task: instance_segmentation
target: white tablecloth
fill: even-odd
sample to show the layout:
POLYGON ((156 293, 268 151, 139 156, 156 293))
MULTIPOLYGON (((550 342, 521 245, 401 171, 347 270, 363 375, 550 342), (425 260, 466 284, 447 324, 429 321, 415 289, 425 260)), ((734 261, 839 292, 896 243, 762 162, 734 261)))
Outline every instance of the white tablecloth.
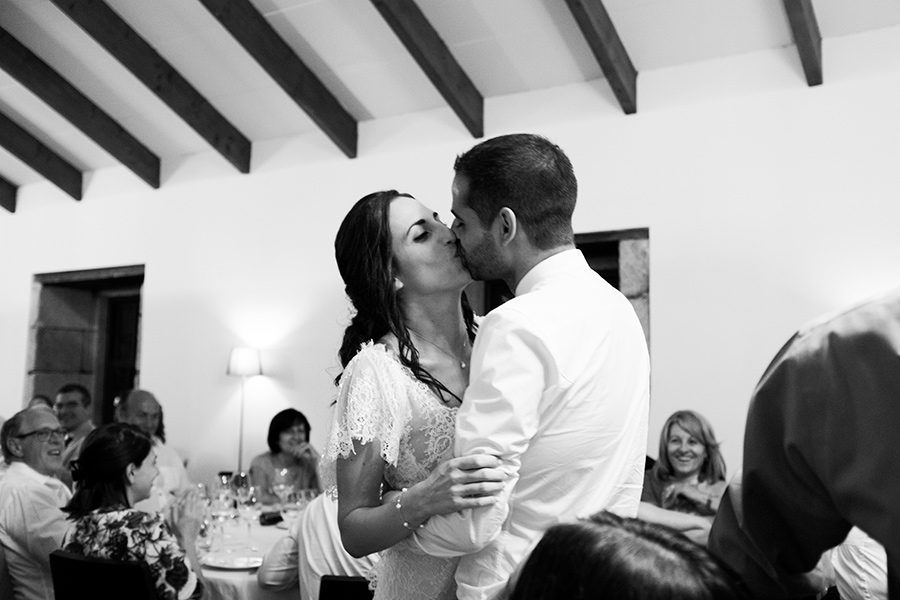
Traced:
MULTIPOLYGON (((297 600, 299 596, 299 588, 295 588, 276 592, 261 589, 257 582, 257 569, 245 569, 235 570, 204 567, 203 574, 207 583, 209 600, 297 600)), ((230 552, 237 556, 263 556, 287 531, 274 526, 261 526, 255 523, 251 527, 249 541, 247 537, 246 523, 236 520, 223 525, 224 537, 216 545, 218 549, 217 555, 221 556, 223 552, 230 552)), ((201 551, 201 563, 204 555, 201 551)))

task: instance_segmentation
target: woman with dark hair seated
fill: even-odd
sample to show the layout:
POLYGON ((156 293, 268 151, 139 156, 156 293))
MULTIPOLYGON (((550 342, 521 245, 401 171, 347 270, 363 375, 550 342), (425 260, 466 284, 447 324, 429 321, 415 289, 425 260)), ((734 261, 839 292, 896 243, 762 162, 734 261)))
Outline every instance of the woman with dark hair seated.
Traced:
POLYGON ((670 528, 603 512, 581 521, 553 526, 544 535, 521 568, 508 600, 584 600, 598 598, 615 598, 619 600, 743 600, 748 597, 741 583, 726 566, 702 547, 690 541, 670 528))
POLYGON ((95 429, 86 438, 80 455, 72 466, 75 494, 64 509, 75 524, 63 541, 63 550, 84 556, 125 561, 142 561, 147 563, 156 584, 157 596, 162 600, 180 600, 203 597, 203 583, 198 579, 199 568, 196 552, 196 540, 203 517, 203 504, 195 492, 189 492, 176 501, 171 508, 171 529, 161 514, 143 512, 132 508, 135 503, 149 497, 152 483, 157 476, 156 458, 150 438, 134 426, 121 423, 112 423, 95 429))
POLYGON ((287 484, 297 491, 303 489, 313 489, 317 493, 321 491, 317 469, 320 454, 309 444, 310 425, 304 414, 292 408, 288 408, 277 413, 271 420, 267 437, 267 443, 270 450, 257 456, 251 461, 250 474, 251 484, 258 489, 257 497, 262 503, 273 504, 280 501, 278 496, 272 489, 276 483, 287 484), (279 478, 278 473, 284 473, 279 478))

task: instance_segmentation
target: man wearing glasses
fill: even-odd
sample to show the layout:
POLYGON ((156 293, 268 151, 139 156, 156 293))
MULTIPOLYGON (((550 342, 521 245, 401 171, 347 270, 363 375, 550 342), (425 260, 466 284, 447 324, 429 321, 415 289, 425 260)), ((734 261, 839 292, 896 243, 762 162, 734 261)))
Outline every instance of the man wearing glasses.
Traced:
POLYGON ((20 411, 4 423, 0 431, 0 444, 4 458, 9 467, 0 485, 0 542, 16 600, 41 600, 54 598, 49 561, 50 552, 60 547, 68 526, 61 508, 70 500, 71 494, 66 486, 54 476, 62 469, 62 453, 64 446, 64 433, 56 416, 50 411, 32 408, 20 411))

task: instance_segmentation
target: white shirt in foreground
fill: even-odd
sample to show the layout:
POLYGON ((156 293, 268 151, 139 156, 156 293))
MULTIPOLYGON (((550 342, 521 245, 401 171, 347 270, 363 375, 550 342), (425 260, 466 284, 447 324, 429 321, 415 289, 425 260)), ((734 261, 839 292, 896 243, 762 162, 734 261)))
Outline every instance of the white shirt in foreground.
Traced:
POLYGON ((649 403, 649 358, 643 331, 629 300, 592 271, 579 250, 568 250, 547 258, 529 271, 517 286, 515 297, 486 315, 473 347, 469 385, 457 418, 455 456, 483 453, 499 456, 512 477, 500 502, 493 506, 433 518, 414 536, 422 551, 439 556, 464 554, 457 570, 458 599, 493 599, 502 589, 508 577, 548 527, 606 509, 623 516, 636 517, 641 492, 646 451, 649 403))
POLYGON ((258 584, 265 589, 281 590, 290 588, 299 582, 301 600, 318 600, 321 576, 328 574, 366 577, 380 557, 376 553, 358 559, 349 555, 343 548, 338 527, 337 502, 327 494, 321 494, 311 501, 291 528, 290 533, 274 545, 267 553, 257 575, 258 584))
POLYGON ((836 584, 841 600, 887 600, 887 559, 884 547, 870 537, 857 527, 853 527, 844 542, 832 550, 830 556, 836 584))
POLYGON ((14 600, 52 600, 54 596, 49 561, 49 553, 60 548, 65 534, 71 524, 61 510, 71 498, 71 493, 60 480, 40 474, 21 461, 10 464, 0 485, 0 544, 5 555, 6 567, 12 583, 14 600))

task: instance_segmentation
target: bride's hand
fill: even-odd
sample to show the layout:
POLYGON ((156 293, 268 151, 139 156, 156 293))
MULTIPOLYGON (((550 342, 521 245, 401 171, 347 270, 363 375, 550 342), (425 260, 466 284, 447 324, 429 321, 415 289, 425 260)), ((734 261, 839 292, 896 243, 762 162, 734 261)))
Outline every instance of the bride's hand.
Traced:
POLYGON ((427 478, 411 487, 403 494, 401 511, 408 522, 418 524, 435 515, 448 514, 464 509, 485 506, 495 503, 508 478, 508 474, 500 467, 501 463, 499 459, 491 455, 479 454, 450 459, 437 466, 427 478))

